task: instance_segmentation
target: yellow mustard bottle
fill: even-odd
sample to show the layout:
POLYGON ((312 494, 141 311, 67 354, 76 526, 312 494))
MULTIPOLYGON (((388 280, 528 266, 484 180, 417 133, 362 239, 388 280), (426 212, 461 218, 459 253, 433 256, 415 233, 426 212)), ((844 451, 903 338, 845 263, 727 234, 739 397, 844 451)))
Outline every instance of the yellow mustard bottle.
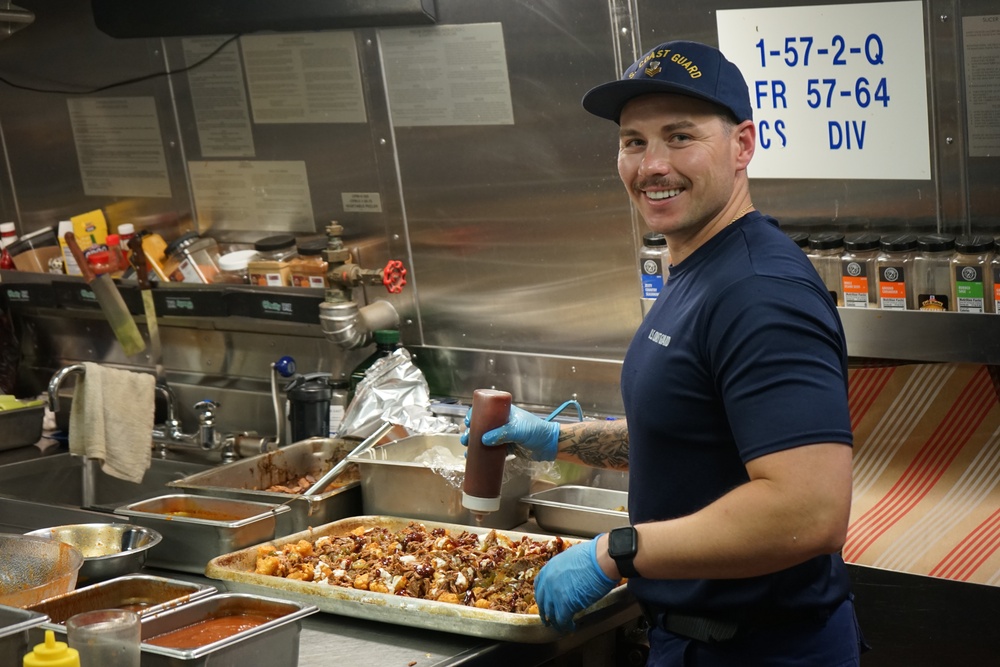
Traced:
POLYGON ((56 641, 54 632, 46 629, 44 643, 36 645, 33 651, 23 657, 23 667, 80 667, 79 652, 75 649, 69 648, 66 642, 56 641))

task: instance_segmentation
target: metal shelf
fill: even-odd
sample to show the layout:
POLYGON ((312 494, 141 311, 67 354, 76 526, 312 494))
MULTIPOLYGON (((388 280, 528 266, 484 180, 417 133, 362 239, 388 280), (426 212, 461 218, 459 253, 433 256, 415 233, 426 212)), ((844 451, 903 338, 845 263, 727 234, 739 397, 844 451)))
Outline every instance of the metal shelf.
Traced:
POLYGON ((839 308, 848 343, 848 352, 851 358, 875 358, 895 360, 1000 364, 1000 315, 967 313, 875 310, 839 308))

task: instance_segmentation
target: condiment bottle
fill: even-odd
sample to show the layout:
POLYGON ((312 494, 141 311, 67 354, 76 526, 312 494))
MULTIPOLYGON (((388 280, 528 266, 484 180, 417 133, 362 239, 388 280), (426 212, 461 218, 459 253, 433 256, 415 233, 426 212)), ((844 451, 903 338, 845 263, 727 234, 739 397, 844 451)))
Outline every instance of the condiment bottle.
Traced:
POLYGON ((843 306, 841 275, 841 258, 844 248, 844 234, 837 232, 824 232, 810 235, 808 239, 810 247, 808 256, 820 277, 838 306, 843 306))
POLYGON ((14 222, 6 222, 4 223, 0 223, 0 244, 5 248, 15 243, 18 239, 14 222))
POLYGON ((108 274, 112 272, 111 259, 110 253, 106 250, 99 250, 86 255, 86 259, 92 272, 96 275, 108 274))
POLYGON ((904 233, 881 237, 880 252, 876 260, 878 283, 879 307, 886 310, 914 310, 914 300, 912 286, 913 261, 917 247, 917 239, 914 235, 904 233))
POLYGON ((127 260, 120 246, 120 238, 118 234, 108 234, 106 240, 109 255, 112 275, 116 277, 121 276, 128 266, 127 260))
POLYGON ((471 511, 478 521, 482 522, 483 514, 500 510, 503 474, 508 448, 504 445, 488 447, 482 443, 482 436, 489 431, 504 425, 509 420, 512 398, 509 392, 489 389, 476 389, 473 394, 472 412, 468 436, 468 447, 463 485, 462 505, 471 511))
POLYGON ((994 254, 994 256, 991 262, 991 269, 990 273, 992 280, 993 289, 994 313, 1000 314, 1000 252, 994 254))
POLYGON ((914 281, 913 288, 917 310, 925 311, 953 311, 954 307, 951 296, 951 258, 955 244, 955 236, 948 234, 932 234, 918 237, 918 253, 914 258, 914 281))
POLYGON ((841 292, 843 296, 843 306, 849 308, 876 308, 878 305, 876 287, 876 262, 880 245, 880 235, 871 233, 860 233, 846 238, 844 242, 845 251, 841 258, 841 292))
POLYGON ((993 305, 990 265, 993 258, 994 240, 991 236, 979 235, 962 235, 955 240, 955 251, 951 259, 951 264, 953 271, 953 290, 952 294, 956 311, 966 313, 984 313, 993 312, 993 305))
POLYGON ((54 630, 45 630, 43 643, 35 645, 33 650, 24 656, 22 663, 23 667, 81 667, 78 650, 69 647, 66 642, 56 641, 54 630))
POLYGON ((176 260, 166 256, 167 242, 157 233, 141 231, 142 248, 150 268, 156 275, 159 281, 164 282, 172 281, 183 282, 184 277, 178 269, 178 264, 176 260))
POLYGON ((119 239, 119 245, 127 265, 129 261, 129 250, 128 243, 135 233, 135 229, 133 223, 123 223, 118 225, 117 232, 119 239))
POLYGON ((669 252, 666 238, 663 234, 650 232, 643 235, 643 246, 639 254, 639 265, 642 291, 641 298, 641 305, 643 317, 647 314, 662 290, 665 277, 669 270, 669 252))

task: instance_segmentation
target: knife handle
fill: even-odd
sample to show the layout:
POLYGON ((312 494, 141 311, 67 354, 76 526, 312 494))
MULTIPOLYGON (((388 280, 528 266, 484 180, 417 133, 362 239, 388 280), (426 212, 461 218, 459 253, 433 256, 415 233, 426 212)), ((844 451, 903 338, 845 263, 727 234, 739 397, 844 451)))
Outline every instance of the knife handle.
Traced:
POLYGON ((142 238, 136 235, 129 239, 128 244, 130 252, 130 262, 135 270, 139 288, 142 290, 150 289, 151 285, 149 279, 149 266, 142 243, 142 238))
POLYGON ((66 232, 64 236, 65 241, 80 269, 81 273, 87 284, 92 283, 95 278, 95 274, 91 269, 83 252, 78 244, 73 232, 66 232))

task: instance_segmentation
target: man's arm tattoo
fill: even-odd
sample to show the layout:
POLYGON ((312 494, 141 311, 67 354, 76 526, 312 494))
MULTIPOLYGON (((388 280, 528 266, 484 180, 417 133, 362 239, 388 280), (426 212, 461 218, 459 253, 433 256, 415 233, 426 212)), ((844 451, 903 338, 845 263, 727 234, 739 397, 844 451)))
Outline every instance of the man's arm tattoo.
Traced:
POLYGON ((628 469, 628 457, 629 441, 626 420, 596 421, 582 422, 560 430, 559 447, 561 452, 589 466, 609 469, 624 470, 628 469))

